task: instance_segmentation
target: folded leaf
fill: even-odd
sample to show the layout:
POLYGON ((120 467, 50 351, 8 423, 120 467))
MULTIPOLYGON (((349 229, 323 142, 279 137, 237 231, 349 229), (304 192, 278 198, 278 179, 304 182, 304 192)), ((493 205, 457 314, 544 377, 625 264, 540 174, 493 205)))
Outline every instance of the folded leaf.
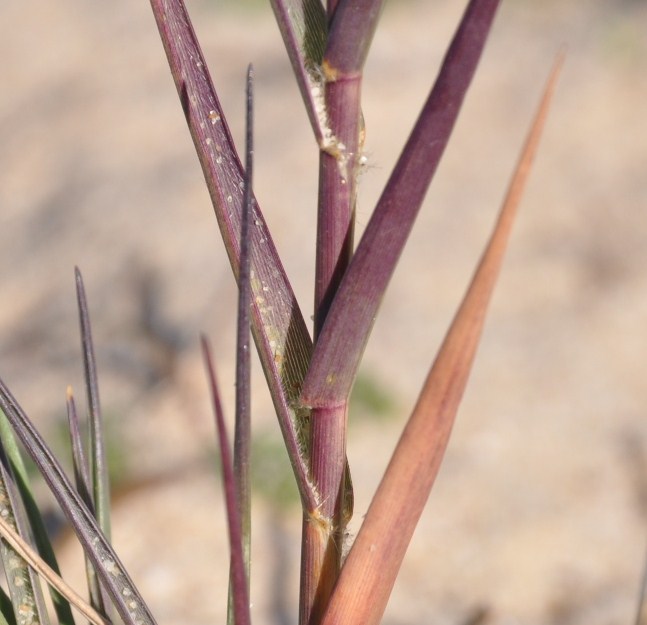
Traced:
MULTIPOLYGON (((245 572, 246 588, 250 588, 251 532, 251 369, 249 310, 250 306, 250 239, 252 200, 253 168, 253 71, 250 64, 247 72, 246 91, 246 117, 245 180, 243 210, 241 225, 240 260, 237 319, 236 374, 235 386, 236 391, 234 445, 233 470, 236 482, 237 503, 240 522, 242 557, 245 572)), ((234 623, 235 585, 233 558, 230 568, 228 612, 228 624, 234 623)))
MULTIPOLYGON (((317 498, 308 480, 307 459, 307 439, 304 430, 307 426, 308 411, 297 407, 297 399, 312 350, 312 342, 294 294, 281 263, 258 204, 254 199, 251 236, 252 331, 282 431, 304 505, 316 508, 317 498)), ((234 274, 238 279, 240 247, 240 226, 243 200, 244 174, 203 56, 182 0, 150 0, 178 92, 202 167, 221 232, 234 274)))
MULTIPOLYGON (((72 388, 68 387, 66 395, 68 422, 75 483, 76 489, 87 508, 97 518, 92 497, 90 493, 90 479, 81 436, 79 423, 72 388)), ((91 606, 101 614, 106 613, 97 574, 87 555, 85 557, 86 576, 91 606)))

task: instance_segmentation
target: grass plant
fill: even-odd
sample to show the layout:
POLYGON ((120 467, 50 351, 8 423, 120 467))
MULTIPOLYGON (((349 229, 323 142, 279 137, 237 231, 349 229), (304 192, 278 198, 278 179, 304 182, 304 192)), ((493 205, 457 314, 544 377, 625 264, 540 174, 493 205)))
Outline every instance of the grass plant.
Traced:
MULTIPOLYGON (((251 449, 250 331, 256 345, 294 474, 302 509, 301 579, 299 605, 294 607, 300 625, 379 624, 410 540, 437 475, 476 352, 487 311, 524 186, 545 120, 562 58, 554 66, 490 238, 434 362, 356 538, 343 562, 342 543, 353 509, 353 489, 346 448, 350 393, 380 304, 452 132, 484 48, 499 4, 497 0, 469 0, 435 81, 359 241, 354 242, 354 218, 364 134, 361 104, 363 68, 383 5, 379 0, 270 0, 301 93, 319 155, 318 211, 313 291, 314 325, 311 335, 271 237, 260 206, 253 193, 253 70, 248 68, 245 164, 239 157, 183 0, 151 0, 152 9, 239 289, 234 445, 230 443, 207 337, 202 345, 217 426, 231 551, 228 622, 237 625, 250 624, 251 449)), ((57 622, 73 625, 71 605, 92 623, 102 624, 118 618, 127 625, 152 625, 155 620, 111 545, 109 487, 95 359, 83 280, 77 268, 76 279, 89 419, 89 443, 83 441, 73 393, 68 389, 68 411, 75 481, 74 485, 5 384, 0 381, 0 406, 6 417, 1 428, 0 527, 9 595, 0 589, 0 618, 7 623, 50 623, 36 574, 46 577, 52 588, 57 622), (14 436, 19 439, 40 470, 75 531, 87 557, 88 603, 63 583, 31 492, 14 436)))

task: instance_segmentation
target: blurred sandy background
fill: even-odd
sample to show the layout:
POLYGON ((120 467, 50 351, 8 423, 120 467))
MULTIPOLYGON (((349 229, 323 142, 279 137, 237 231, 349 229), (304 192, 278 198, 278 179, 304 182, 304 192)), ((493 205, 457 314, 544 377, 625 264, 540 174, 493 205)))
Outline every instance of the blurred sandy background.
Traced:
MULTIPOLYGON (((378 319, 362 371, 364 391, 350 430, 349 457, 356 487, 355 532, 489 231, 549 67, 561 43, 568 46, 567 62, 446 460, 393 595, 385 624, 467 623, 482 615, 492 623, 622 625, 633 622, 645 549, 647 509, 647 287, 647 175, 647 4, 639 1, 508 2, 504 1, 474 84, 378 319), (380 419, 370 414, 375 397, 383 403, 380 419)), ((83 398, 72 266, 82 267, 88 291, 112 452, 122 467, 114 519, 115 544, 161 624, 223 622, 227 561, 220 488, 211 470, 212 422, 196 337, 204 330, 213 338, 230 414, 233 403, 234 284, 148 3, 144 2, 8 1, 0 3, 0 302, 0 373, 37 424, 58 444, 67 383, 83 398)), ((197 2, 189 5, 236 141, 241 139, 244 70, 250 60, 256 67, 256 193, 306 315, 311 315, 317 153, 269 7, 264 2, 197 2)), ((388 3, 368 63, 364 87, 368 166, 362 182, 358 221, 362 228, 429 88, 464 2, 410 0, 388 3)), ((293 623, 298 560, 299 509, 278 510, 276 493, 261 488, 257 497, 253 594, 255 623, 293 623)), ((281 475, 275 419, 259 378, 255 414, 259 438, 266 442, 265 473, 281 475)), ((82 564, 69 539, 62 538, 65 571, 76 576, 82 564)))

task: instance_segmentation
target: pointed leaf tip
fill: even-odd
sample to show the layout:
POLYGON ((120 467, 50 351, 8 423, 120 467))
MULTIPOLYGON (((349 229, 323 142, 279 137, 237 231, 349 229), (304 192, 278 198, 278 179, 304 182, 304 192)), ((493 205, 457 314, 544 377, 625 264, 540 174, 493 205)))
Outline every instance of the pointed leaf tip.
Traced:
POLYGON ((88 304, 83 280, 79 268, 75 266, 75 271, 82 352, 89 418, 89 461, 92 491, 92 498, 97 520, 106 537, 110 540, 110 491, 108 470, 103 431, 103 423, 100 403, 98 377, 94 346, 93 342, 88 304))

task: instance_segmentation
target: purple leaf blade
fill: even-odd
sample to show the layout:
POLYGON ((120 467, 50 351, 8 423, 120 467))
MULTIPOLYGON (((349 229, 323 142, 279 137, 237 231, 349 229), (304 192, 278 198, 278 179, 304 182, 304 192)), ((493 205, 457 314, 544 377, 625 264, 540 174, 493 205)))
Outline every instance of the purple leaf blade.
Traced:
POLYGON ((359 532, 346 560, 321 625, 377 625, 380 621, 405 553, 437 475, 478 346, 487 310, 498 276, 519 204, 541 136, 563 58, 560 56, 555 64, 524 146, 493 231, 469 287, 440 348, 417 402, 369 508, 359 532))
POLYGON ((232 599, 233 625, 250 625, 250 617, 249 594, 242 540, 241 520, 237 492, 237 481, 234 475, 233 464, 219 392, 208 340, 203 336, 202 341, 203 356, 205 361, 215 417, 221 460, 229 534, 229 540, 231 556, 230 583, 232 599))
POLYGON ((90 459, 89 471, 94 513, 104 534, 110 539, 110 497, 109 478, 103 434, 103 427, 99 396, 98 377, 87 300, 82 276, 79 268, 75 266, 75 276, 82 348, 86 389, 89 411, 90 459))
MULTIPOLYGON (((308 478, 307 460, 302 450, 307 450, 307 438, 304 431, 307 426, 308 410, 298 406, 298 397, 312 351, 312 343, 308 330, 260 209, 254 200, 250 238, 251 246, 252 331, 294 471, 300 495, 304 505, 314 508, 317 504, 317 498, 308 478)), ((223 239, 235 277, 238 279, 240 254, 240 232, 244 185, 244 174, 199 45, 182 0, 150 0, 176 86, 203 170, 223 239)))
POLYGON ((442 65, 439 75, 378 203, 332 304, 314 350, 310 367, 304 381, 301 398, 305 406, 326 407, 338 405, 347 399, 381 301, 451 133, 482 52, 500 0, 471 0, 467 8, 442 65))

